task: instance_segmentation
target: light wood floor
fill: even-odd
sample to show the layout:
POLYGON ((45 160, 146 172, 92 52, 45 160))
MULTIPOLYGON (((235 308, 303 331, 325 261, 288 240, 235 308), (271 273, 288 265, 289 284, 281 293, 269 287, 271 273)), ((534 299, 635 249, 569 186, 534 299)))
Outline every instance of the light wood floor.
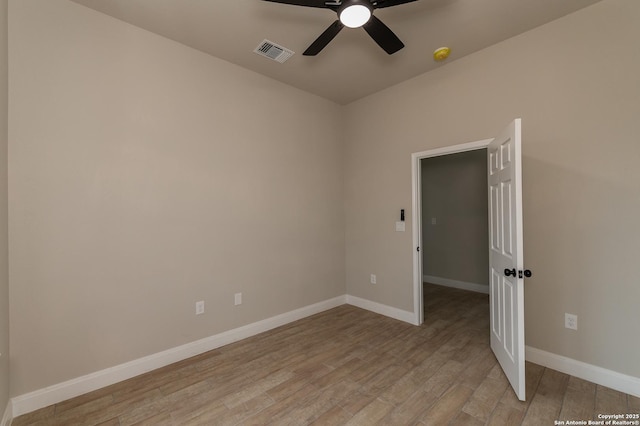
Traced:
POLYGON ((553 425, 555 420, 588 420, 600 413, 617 414, 640 412, 640 399, 533 364, 527 363, 527 403, 517 400, 489 348, 488 296, 425 284, 425 325, 416 327, 350 306, 343 306, 196 357, 15 419, 12 425, 271 425, 415 425, 553 425))

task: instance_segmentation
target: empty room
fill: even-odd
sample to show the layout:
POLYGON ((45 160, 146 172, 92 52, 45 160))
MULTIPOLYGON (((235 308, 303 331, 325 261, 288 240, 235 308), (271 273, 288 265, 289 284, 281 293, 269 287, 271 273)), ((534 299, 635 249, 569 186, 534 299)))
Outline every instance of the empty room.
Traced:
POLYGON ((337 0, 0 0, 0 425, 412 425, 504 425, 611 424, 640 425, 640 283, 635 265, 640 257, 640 2, 636 0, 337 0), (439 168, 450 158, 474 158, 444 173, 439 168))

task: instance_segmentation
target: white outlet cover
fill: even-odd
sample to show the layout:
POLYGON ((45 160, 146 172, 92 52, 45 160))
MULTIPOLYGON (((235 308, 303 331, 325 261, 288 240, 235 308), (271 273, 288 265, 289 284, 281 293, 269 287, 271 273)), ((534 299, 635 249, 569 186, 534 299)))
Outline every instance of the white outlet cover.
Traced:
POLYGON ((370 280, 371 284, 376 284, 377 280, 377 278, 375 274, 371 274, 370 280))
POLYGON ((234 302, 236 306, 242 304, 242 293, 236 293, 234 296, 234 302))
POLYGON ((578 320, 577 315, 566 313, 565 314, 565 327, 569 329, 576 330, 577 330, 578 326, 577 321, 578 323, 578 320))
POLYGON ((196 315, 199 315, 204 313, 205 309, 205 302, 203 301, 200 301, 196 302, 196 315))

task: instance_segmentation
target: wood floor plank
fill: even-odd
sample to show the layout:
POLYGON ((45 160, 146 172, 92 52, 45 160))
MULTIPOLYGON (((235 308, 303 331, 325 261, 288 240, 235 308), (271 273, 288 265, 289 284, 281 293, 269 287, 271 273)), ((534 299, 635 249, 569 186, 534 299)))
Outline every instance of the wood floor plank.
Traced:
POLYGON ((221 399, 222 403, 230 409, 251 400, 256 397, 294 377, 294 373, 284 370, 279 371, 240 389, 236 392, 228 394, 221 399))
POLYGON ((487 423, 488 426, 512 426, 521 425, 523 419, 525 414, 525 407, 515 407, 512 405, 501 402, 500 401, 493 411, 487 423))
POLYGON ((548 369, 545 369, 539 385, 535 394, 533 397, 522 424, 534 426, 552 424, 558 419, 561 410, 565 392, 568 384, 569 375, 548 369))
POLYGON ((293 377, 278 385, 266 391, 266 394, 270 396, 274 401, 279 401, 293 395, 298 391, 308 385, 310 381, 308 377, 299 375, 294 375, 293 377))
POLYGON ((351 426, 372 425, 376 424, 384 418, 387 414, 393 410, 393 405, 380 399, 376 398, 370 403, 364 407, 347 422, 346 425, 351 426))
POLYGON ((339 406, 352 415, 356 414, 366 406, 373 402, 376 398, 376 397, 358 390, 347 397, 342 401, 337 402, 339 406))
POLYGON ((618 391, 603 386, 597 385, 596 390, 595 409, 594 420, 596 420, 598 414, 623 414, 627 413, 628 406, 627 403, 627 395, 618 391))
POLYGON ((315 426, 329 426, 342 425, 346 423, 354 416, 339 406, 334 406, 333 408, 319 416, 316 420, 314 420, 311 424, 315 426))
POLYGON ((419 381, 414 378, 415 370, 411 370, 399 378, 389 387, 380 394, 380 398, 397 406, 405 403, 410 397, 418 392, 423 386, 419 381))
POLYGON ((342 380, 355 370, 363 366, 363 361, 358 358, 353 358, 348 361, 339 367, 334 369, 326 374, 314 379, 310 382, 312 383, 320 388, 330 385, 332 383, 338 382, 342 380))
POLYGON ((477 418, 463 411, 462 411, 452 420, 451 424, 458 426, 482 426, 486 423, 477 418))
POLYGON ((462 372, 464 368, 464 365, 456 361, 450 360, 443 365, 425 384, 425 387, 437 395, 441 395, 455 383, 456 383, 456 379, 462 372))
POLYGON ((308 384, 295 393, 256 413, 241 421, 238 425, 264 425, 277 422, 281 418, 285 417, 292 410, 299 405, 303 405, 314 398, 318 394, 319 390, 315 385, 308 384))
POLYGON ((474 355, 474 358, 470 360, 469 364, 465 366, 465 368, 459 379, 463 383, 472 388, 477 388, 491 371, 498 365, 497 360, 488 346, 474 355))
POLYGON ((544 367, 534 364, 526 362, 525 365, 526 390, 525 388, 526 401, 520 401, 511 387, 508 387, 501 399, 502 403, 518 409, 524 412, 528 408, 536 393, 545 370, 544 367))
POLYGON ((165 413, 168 408, 168 402, 166 398, 161 398, 145 404, 137 405, 119 416, 120 422, 122 426, 128 426, 145 421, 155 416, 159 413, 165 413))
POLYGON ((378 397, 387 389, 393 386, 394 383, 407 372, 407 369, 394 363, 382 370, 371 376, 366 380, 360 382, 361 388, 362 391, 378 397))
POLYGON ((640 411, 640 399, 526 362, 526 402, 517 399, 489 346, 488 295, 425 284, 425 324, 417 327, 352 306, 344 305, 229 345, 22 416, 13 421, 13 426, 137 426, 316 425, 477 425, 546 425, 561 417, 569 419, 640 411))
POLYGON ((422 423, 428 426, 436 426, 445 425, 452 421, 459 413, 473 392, 473 389, 463 385, 454 385, 436 402, 430 408, 421 418, 422 423))
POLYGON ((173 426, 174 424, 173 420, 169 412, 162 412, 132 425, 133 426, 173 426))
POLYGON ((235 425, 253 415, 262 411, 266 408, 271 406, 275 403, 267 394, 260 394, 254 398, 230 409, 222 410, 217 407, 206 408, 200 411, 197 416, 193 417, 186 421, 182 420, 177 423, 186 426, 205 425, 228 426, 235 425))
POLYGON ((377 375, 394 364, 397 360, 393 357, 382 353, 372 353, 362 358, 362 362, 359 368, 353 370, 349 375, 354 380, 364 385, 377 375))
POLYGON ((508 385, 508 381, 502 377, 491 377, 487 376, 485 379, 475 391, 469 400, 462 409, 462 411, 476 418, 484 423, 488 420, 508 385))
POLYGON ((596 389, 596 385, 590 382, 574 377, 570 377, 559 417, 559 420, 589 420, 593 418, 595 413, 596 389))
POLYGON ((230 411, 224 404, 219 401, 213 401, 213 402, 188 409, 177 410, 170 413, 175 424, 185 425, 190 424, 204 424, 212 418, 221 418, 230 411))
POLYGON ((417 424, 419 419, 425 415, 426 411, 440 398, 436 394, 426 391, 423 389, 419 389, 411 395, 407 397, 399 404, 394 404, 397 406, 379 423, 386 425, 408 425, 417 424))
POLYGON ((120 426, 120 423, 118 418, 114 418, 109 420, 108 420, 95 425, 96 426, 120 426))
POLYGON ((335 407, 337 402, 340 401, 357 390, 359 386, 357 383, 349 379, 345 379, 332 385, 322 389, 304 404, 299 404, 293 409, 288 412, 287 415, 281 418, 282 422, 286 424, 292 424, 296 425, 303 424, 309 424, 321 416, 321 415, 335 407))
POLYGON ((111 395, 83 404, 57 414, 54 419, 53 424, 67 425, 78 424, 98 424, 109 420, 118 415, 120 405, 113 405, 111 395))
POLYGON ((437 351, 433 355, 426 359, 420 364, 413 368, 411 376, 417 385, 421 386, 439 371, 449 360, 446 356, 437 351))

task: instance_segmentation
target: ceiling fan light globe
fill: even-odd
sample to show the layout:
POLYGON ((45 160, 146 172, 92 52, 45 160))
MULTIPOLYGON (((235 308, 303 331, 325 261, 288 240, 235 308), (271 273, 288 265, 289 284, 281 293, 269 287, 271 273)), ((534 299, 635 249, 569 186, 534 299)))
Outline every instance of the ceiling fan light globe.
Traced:
POLYGON ((343 9, 340 13, 339 18, 342 23, 346 26, 350 28, 358 28, 362 26, 368 22, 371 17, 371 10, 367 7, 363 5, 359 4, 354 4, 356 5, 351 5, 343 9))

